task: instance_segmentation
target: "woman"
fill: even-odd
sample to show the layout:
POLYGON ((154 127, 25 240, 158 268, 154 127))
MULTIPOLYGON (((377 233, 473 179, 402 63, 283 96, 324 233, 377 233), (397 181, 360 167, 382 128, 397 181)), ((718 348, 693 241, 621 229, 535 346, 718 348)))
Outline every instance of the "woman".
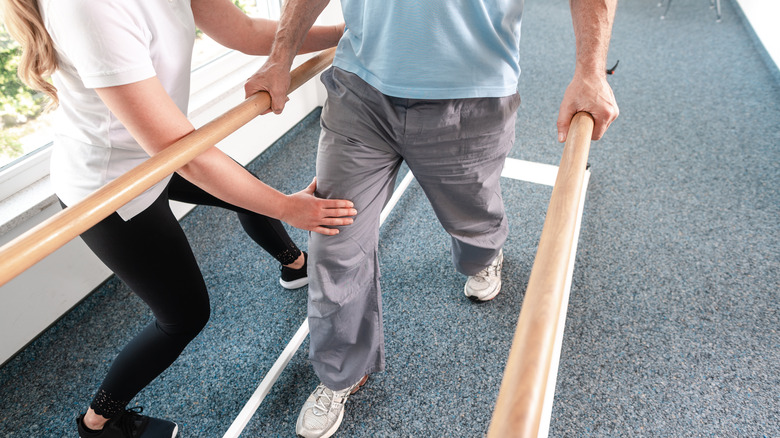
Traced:
MULTIPOLYGON (((52 158, 51 181, 63 205, 70 205, 195 130, 186 117, 191 59, 196 26, 221 44, 248 54, 261 55, 269 53, 277 23, 248 17, 228 0, 38 0, 3 0, 5 23, 24 49, 18 75, 29 85, 48 94, 58 106, 59 118, 52 158), (53 85, 45 80, 52 74, 53 85)), ((139 409, 125 410, 130 400, 173 362, 207 322, 210 310, 204 281, 183 232, 168 206, 168 199, 219 206, 236 211, 246 232, 282 264, 282 284, 292 288, 305 284, 305 256, 290 239, 279 220, 299 228, 328 235, 339 233, 335 226, 350 224, 356 212, 349 201, 314 198, 315 182, 301 192, 285 196, 259 180, 214 146, 83 234, 83 240, 152 310, 156 319, 119 353, 85 414, 76 418, 80 437, 176 437, 178 426, 171 421, 140 415, 139 409)), ((312 27, 300 51, 315 51, 336 45, 344 26, 312 27)))

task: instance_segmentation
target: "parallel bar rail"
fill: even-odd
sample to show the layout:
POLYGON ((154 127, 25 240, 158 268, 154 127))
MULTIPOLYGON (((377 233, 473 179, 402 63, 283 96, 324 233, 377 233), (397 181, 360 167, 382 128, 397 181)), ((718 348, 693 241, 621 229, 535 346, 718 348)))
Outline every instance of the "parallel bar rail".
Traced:
MULTIPOLYGON (((0 248, 0 287, 51 253, 93 226, 116 210, 192 160, 247 123, 270 108, 270 95, 263 91, 251 96, 237 106, 181 139, 123 175, 99 189, 80 202, 63 210, 0 248)), ((332 63, 335 48, 331 48, 316 55, 291 72, 291 93, 332 63)))
POLYGON ((542 419, 547 386, 553 361, 559 317, 565 291, 571 251, 574 243, 582 192, 594 121, 588 113, 580 112, 575 115, 572 121, 549 204, 543 229, 518 322, 495 408, 488 432, 488 438, 525 437, 538 437, 542 419))

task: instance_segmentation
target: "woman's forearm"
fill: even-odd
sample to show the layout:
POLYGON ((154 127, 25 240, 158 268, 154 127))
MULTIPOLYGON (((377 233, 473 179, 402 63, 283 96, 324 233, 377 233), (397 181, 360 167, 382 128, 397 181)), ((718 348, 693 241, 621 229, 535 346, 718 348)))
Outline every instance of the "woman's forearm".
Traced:
MULTIPOLYGON (((250 55, 263 56, 270 54, 279 22, 267 19, 249 17, 228 0, 193 0, 191 4, 196 25, 211 38, 224 46, 250 55)), ((298 53, 308 53, 322 50, 335 46, 343 33, 344 23, 336 25, 313 26, 306 33, 298 53)))
POLYGON ((337 25, 319 26, 313 26, 308 32, 298 53, 304 53, 320 51, 337 45, 340 39, 343 34, 345 25, 342 23, 337 25))
POLYGON ((283 219, 289 205, 285 195, 262 182, 216 147, 213 147, 197 157, 177 171, 184 178, 222 200, 229 203, 254 212, 278 219, 283 219))
POLYGON ((256 178, 241 166, 215 147, 210 149, 180 169, 179 173, 187 179, 213 195, 227 202, 267 216, 279 219, 295 227, 328 235, 338 234, 337 226, 350 225, 353 221, 352 216, 358 214, 349 200, 315 198, 316 182, 312 182, 305 190, 289 195, 284 195, 256 178))

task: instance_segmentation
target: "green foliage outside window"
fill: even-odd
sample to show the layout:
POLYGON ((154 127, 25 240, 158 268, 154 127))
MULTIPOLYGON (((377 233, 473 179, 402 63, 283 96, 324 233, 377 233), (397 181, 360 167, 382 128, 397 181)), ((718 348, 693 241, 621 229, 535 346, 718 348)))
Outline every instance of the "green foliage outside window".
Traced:
POLYGON ((45 105, 44 95, 29 88, 23 84, 17 75, 18 64, 21 53, 21 46, 10 38, 4 26, 0 26, 0 154, 6 155, 13 158, 22 154, 22 146, 19 140, 19 130, 8 129, 24 123, 35 118, 42 113, 45 105))

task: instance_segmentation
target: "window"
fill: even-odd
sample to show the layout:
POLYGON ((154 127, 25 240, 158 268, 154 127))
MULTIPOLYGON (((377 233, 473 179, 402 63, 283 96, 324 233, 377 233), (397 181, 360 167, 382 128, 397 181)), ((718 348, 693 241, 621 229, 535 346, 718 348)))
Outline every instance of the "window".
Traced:
POLYGON ((48 143, 51 136, 50 126, 51 118, 49 114, 43 114, 44 100, 42 95, 31 90, 22 84, 15 73, 21 49, 20 45, 11 39, 4 25, 0 25, 0 62, 2 69, 0 73, 0 89, 3 93, 0 97, 0 168, 48 143))

